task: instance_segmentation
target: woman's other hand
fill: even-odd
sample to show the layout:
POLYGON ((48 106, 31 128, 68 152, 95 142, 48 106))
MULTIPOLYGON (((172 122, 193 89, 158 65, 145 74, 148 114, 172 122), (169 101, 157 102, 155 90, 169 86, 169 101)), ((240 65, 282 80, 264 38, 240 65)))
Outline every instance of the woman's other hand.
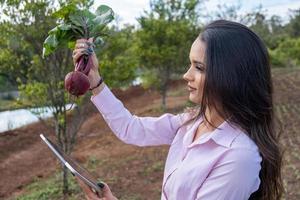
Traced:
POLYGON ((85 194, 86 199, 89 200, 119 200, 115 197, 114 197, 109 187, 106 183, 102 182, 104 184, 104 188, 102 188, 102 196, 104 197, 100 197, 92 191, 90 187, 87 185, 80 179, 76 177, 76 179, 79 185, 85 194))
POLYGON ((80 57, 85 54, 90 53, 91 53, 92 65, 91 69, 88 75, 91 87, 92 88, 97 85, 100 79, 99 68, 99 63, 93 48, 93 38, 88 39, 90 40, 84 39, 78 39, 76 42, 75 48, 73 52, 73 62, 75 66, 77 62, 80 57))

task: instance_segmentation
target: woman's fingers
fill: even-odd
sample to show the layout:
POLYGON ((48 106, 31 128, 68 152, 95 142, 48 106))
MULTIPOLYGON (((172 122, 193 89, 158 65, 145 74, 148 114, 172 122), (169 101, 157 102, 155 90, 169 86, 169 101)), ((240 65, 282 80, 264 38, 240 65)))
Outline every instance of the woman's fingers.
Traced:
POLYGON ((89 47, 93 48, 94 44, 93 46, 93 38, 88 39, 90 40, 82 39, 80 39, 76 41, 75 48, 75 49, 82 48, 89 48, 89 47))
POLYGON ((76 44, 82 43, 86 43, 88 40, 83 38, 82 39, 78 39, 76 40, 76 44))
POLYGON ((117 200, 117 198, 113 196, 113 195, 109 187, 106 183, 102 182, 100 183, 105 186, 102 189, 102 193, 103 197, 101 198, 99 198, 99 196, 93 192, 89 186, 85 184, 82 180, 77 177, 76 178, 78 183, 81 188, 85 194, 87 200, 117 200))
POLYGON ((111 200, 117 200, 116 196, 115 198, 111 191, 109 187, 106 183, 102 182, 101 183, 105 186, 102 188, 103 194, 103 195, 106 199, 111 200))
POLYGON ((79 58, 83 55, 91 55, 92 63, 91 71, 90 73, 92 78, 93 73, 96 73, 96 76, 99 72, 98 71, 99 63, 95 53, 94 50, 93 38, 89 38, 88 40, 86 39, 80 39, 76 40, 75 48, 72 55, 74 66, 77 63, 79 58))
POLYGON ((74 66, 76 64, 79 58, 83 55, 82 50, 80 51, 73 51, 73 56, 72 54, 73 60, 74 66))
POLYGON ((76 178, 78 183, 81 188, 85 194, 86 198, 89 200, 99 200, 99 197, 92 191, 90 187, 85 184, 82 180, 77 177, 76 178))
POLYGON ((77 42, 75 46, 75 49, 84 48, 88 48, 89 47, 89 43, 88 45, 87 41, 83 42, 77 42))
POLYGON ((89 55, 91 54, 88 50, 84 48, 79 48, 81 49, 75 49, 73 52, 73 56, 72 54, 73 60, 74 65, 82 55, 89 55))
POLYGON ((88 39, 90 40, 82 39, 80 39, 76 41, 75 48, 72 55, 73 59, 73 63, 75 64, 81 56, 85 54, 86 55, 90 55, 94 53, 93 44, 93 38, 88 39))

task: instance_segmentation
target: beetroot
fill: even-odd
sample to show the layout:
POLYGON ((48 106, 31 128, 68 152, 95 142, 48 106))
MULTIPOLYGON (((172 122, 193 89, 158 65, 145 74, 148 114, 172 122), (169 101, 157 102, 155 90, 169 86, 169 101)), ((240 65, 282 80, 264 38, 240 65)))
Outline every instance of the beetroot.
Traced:
POLYGON ((89 74, 91 67, 91 59, 89 55, 83 55, 83 56, 79 58, 77 63, 75 65, 75 71, 73 72, 68 73, 65 78, 65 89, 71 94, 77 97, 86 93, 90 87, 89 79, 88 79, 87 75, 89 74))
POLYGON ((90 87, 90 85, 88 77, 83 73, 78 71, 74 71, 67 74, 65 78, 65 89, 71 94, 77 97, 86 93, 90 87))
POLYGON ((86 55, 83 55, 83 56, 78 59, 80 60, 76 63, 75 67, 75 71, 79 71, 85 74, 86 75, 88 75, 91 67, 91 61, 90 56, 86 55))

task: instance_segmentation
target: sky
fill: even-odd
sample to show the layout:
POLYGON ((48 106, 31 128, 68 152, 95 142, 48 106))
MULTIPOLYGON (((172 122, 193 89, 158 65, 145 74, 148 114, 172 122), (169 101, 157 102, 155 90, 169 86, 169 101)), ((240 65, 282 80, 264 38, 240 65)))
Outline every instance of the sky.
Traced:
MULTIPOLYGON (((262 5, 267 14, 271 16, 275 14, 281 16, 284 20, 288 20, 288 13, 289 9, 295 9, 300 8, 300 0, 225 0, 206 0, 205 5, 208 13, 213 12, 217 10, 217 5, 219 4, 223 5, 225 3, 228 5, 236 5, 241 4, 241 8, 240 12, 243 13, 249 12, 256 8, 260 5, 262 5)), ((137 25, 136 18, 142 15, 144 10, 149 10, 149 0, 94 0, 95 2, 94 7, 104 4, 110 6, 114 11, 120 18, 120 25, 127 23, 137 25)))

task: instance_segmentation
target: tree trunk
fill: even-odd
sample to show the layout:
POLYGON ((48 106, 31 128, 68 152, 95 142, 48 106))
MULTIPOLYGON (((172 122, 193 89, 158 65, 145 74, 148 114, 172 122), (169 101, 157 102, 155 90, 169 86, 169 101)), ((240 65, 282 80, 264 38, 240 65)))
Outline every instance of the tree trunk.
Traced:
POLYGON ((66 199, 68 198, 69 191, 68 178, 68 170, 66 166, 64 164, 63 169, 63 198, 66 199))
POLYGON ((169 67, 166 67, 162 69, 162 73, 161 82, 160 92, 162 97, 162 103, 161 107, 163 112, 165 112, 167 107, 166 102, 167 94, 168 84, 170 76, 170 71, 169 67))
POLYGON ((161 91, 162 101, 161 108, 163 112, 165 112, 167 107, 166 103, 167 91, 164 85, 161 91))

